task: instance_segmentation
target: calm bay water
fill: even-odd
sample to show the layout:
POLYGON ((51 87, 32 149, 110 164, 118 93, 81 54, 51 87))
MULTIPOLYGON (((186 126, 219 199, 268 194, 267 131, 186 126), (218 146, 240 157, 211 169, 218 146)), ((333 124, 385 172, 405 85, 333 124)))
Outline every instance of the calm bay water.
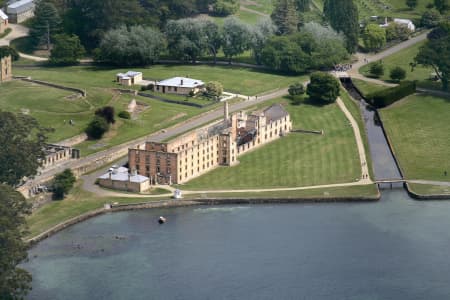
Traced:
POLYGON ((33 275, 33 290, 28 299, 297 299, 449 299, 450 292, 450 201, 417 202, 409 198, 403 190, 384 192, 382 201, 374 203, 343 203, 200 207, 122 212, 100 216, 69 228, 40 243, 30 251, 30 261, 24 265, 33 275), (156 221, 159 215, 167 216, 169 222, 159 226, 156 221))

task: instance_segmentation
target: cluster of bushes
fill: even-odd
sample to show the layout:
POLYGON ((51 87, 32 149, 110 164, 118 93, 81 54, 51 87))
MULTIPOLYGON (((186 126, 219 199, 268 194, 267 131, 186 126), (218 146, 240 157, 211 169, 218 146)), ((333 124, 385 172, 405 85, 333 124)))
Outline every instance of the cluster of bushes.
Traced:
POLYGON ((95 111, 95 116, 93 120, 89 123, 85 131, 90 139, 100 139, 110 128, 110 124, 115 124, 114 112, 114 108, 110 106, 105 106, 107 107, 100 108, 95 111))
POLYGON ((56 175, 53 182, 53 198, 56 200, 62 200, 68 193, 73 186, 76 181, 76 178, 73 173, 70 169, 67 169, 63 171, 63 172, 56 175))
POLYGON ((377 108, 382 108, 390 105, 399 100, 412 94, 416 92, 416 86, 415 82, 411 81, 402 81, 398 86, 378 91, 368 94, 366 98, 368 102, 372 105, 377 108))

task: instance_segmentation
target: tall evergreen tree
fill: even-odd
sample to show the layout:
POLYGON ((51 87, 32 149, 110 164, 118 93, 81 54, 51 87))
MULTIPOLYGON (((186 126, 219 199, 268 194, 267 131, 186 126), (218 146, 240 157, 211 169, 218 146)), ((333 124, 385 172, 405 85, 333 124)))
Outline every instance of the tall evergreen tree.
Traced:
POLYGON ((300 12, 306 12, 310 10, 311 2, 311 0, 296 0, 297 11, 298 10, 300 12))
POLYGON ((296 9, 296 4, 295 0, 277 0, 275 4, 274 9, 271 15, 272 22, 277 26, 278 33, 282 35, 289 34, 296 32, 298 28, 299 18, 296 9))
POLYGON ((55 6, 51 3, 44 1, 39 1, 35 8, 35 17, 32 22, 30 28, 30 36, 34 46, 46 45, 48 50, 49 50, 52 37, 60 30, 61 20, 59 16, 58 12, 55 6))
POLYGON ((330 24, 336 31, 341 32, 346 36, 346 46, 347 50, 351 53, 355 53, 358 43, 359 27, 359 23, 358 10, 356 5, 353 0, 325 0, 324 5, 324 14, 326 18, 330 24))

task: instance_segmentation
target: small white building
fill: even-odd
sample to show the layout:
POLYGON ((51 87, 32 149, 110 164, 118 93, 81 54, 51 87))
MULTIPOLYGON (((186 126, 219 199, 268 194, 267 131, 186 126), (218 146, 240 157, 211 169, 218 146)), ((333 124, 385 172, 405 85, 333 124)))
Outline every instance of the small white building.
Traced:
POLYGON ((199 92, 203 88, 205 84, 203 81, 196 79, 184 77, 172 77, 174 78, 167 79, 156 83, 155 89, 157 92, 168 93, 176 94, 187 95, 192 92, 195 94, 199 92))
POLYGON ((120 73, 116 74, 116 81, 120 83, 121 85, 130 86, 138 83, 142 81, 143 79, 143 77, 142 72, 130 71, 126 72, 128 73, 120 73))
POLYGON ((150 189, 150 181, 148 177, 140 175, 136 173, 130 175, 128 168, 122 167, 113 166, 109 171, 98 178, 98 182, 100 186, 107 188, 126 191, 133 192, 137 193, 146 191, 150 189))
POLYGON ((34 13, 35 5, 33 0, 19 0, 21 1, 14 2, 8 5, 6 11, 7 14, 9 18, 9 22, 14 23, 20 23, 34 16, 34 13))
POLYGON ((416 28, 414 24, 411 20, 407 19, 394 18, 394 22, 398 24, 406 26, 410 31, 414 32, 416 28))
POLYGON ((0 34, 3 33, 8 26, 8 23, 9 19, 7 15, 0 9, 0 34))

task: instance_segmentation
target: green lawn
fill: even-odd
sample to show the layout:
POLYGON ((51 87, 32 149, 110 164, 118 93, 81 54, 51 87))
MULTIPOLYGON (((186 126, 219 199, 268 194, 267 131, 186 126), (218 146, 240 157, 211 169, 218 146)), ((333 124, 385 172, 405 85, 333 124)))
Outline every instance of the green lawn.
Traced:
MULTIPOLYGON (((426 41, 423 41, 396 53, 382 60, 385 68, 384 75, 380 79, 388 81, 390 80, 390 70, 395 67, 398 66, 402 68, 406 71, 407 75, 406 80, 417 80, 423 82, 429 81, 430 75, 433 72, 431 68, 427 68, 420 66, 415 67, 413 72, 410 65, 413 61, 420 48, 426 41)), ((359 70, 361 74, 366 76, 370 76, 369 72, 370 68, 370 64, 364 66, 359 70)))
MULTIPOLYGON (((222 83, 225 91, 229 91, 249 95, 260 94, 272 90, 286 87, 293 82, 299 80, 304 77, 298 76, 286 76, 240 67, 193 65, 157 65, 147 68, 130 68, 130 69, 143 72, 144 78, 160 80, 176 76, 186 76, 202 80, 206 82, 211 81, 218 81, 222 83)), ((129 69, 104 68, 89 66, 74 66, 76 67, 30 68, 18 68, 14 71, 16 75, 23 75, 30 76, 34 79, 39 79, 87 89, 89 94, 90 87, 103 87, 107 88, 116 87, 122 87, 115 83, 115 75, 120 72, 125 72, 129 69)))
POLYGON ((384 109, 380 110, 380 114, 398 159, 407 179, 419 179, 445 181, 450 181, 449 175, 445 176, 444 171, 450 172, 450 100, 431 96, 421 95, 413 95, 384 109))
POLYGON ((324 130, 325 134, 321 135, 294 133, 280 139, 239 157, 240 164, 233 167, 220 167, 183 185, 182 189, 214 189, 282 187, 304 186, 355 181, 361 174, 355 139, 351 128, 345 117, 336 104, 324 106, 315 106, 304 103, 300 105, 292 105, 288 99, 279 99, 274 101, 284 103, 292 118, 294 128, 324 130))
POLYGON ((440 186, 423 184, 409 183, 409 187, 411 191, 419 195, 448 195, 450 200, 450 187, 446 186, 440 186))
POLYGON ((358 79, 354 78, 356 79, 352 79, 353 84, 354 84, 364 97, 371 93, 386 89, 387 87, 382 85, 376 84, 366 81, 358 79))

